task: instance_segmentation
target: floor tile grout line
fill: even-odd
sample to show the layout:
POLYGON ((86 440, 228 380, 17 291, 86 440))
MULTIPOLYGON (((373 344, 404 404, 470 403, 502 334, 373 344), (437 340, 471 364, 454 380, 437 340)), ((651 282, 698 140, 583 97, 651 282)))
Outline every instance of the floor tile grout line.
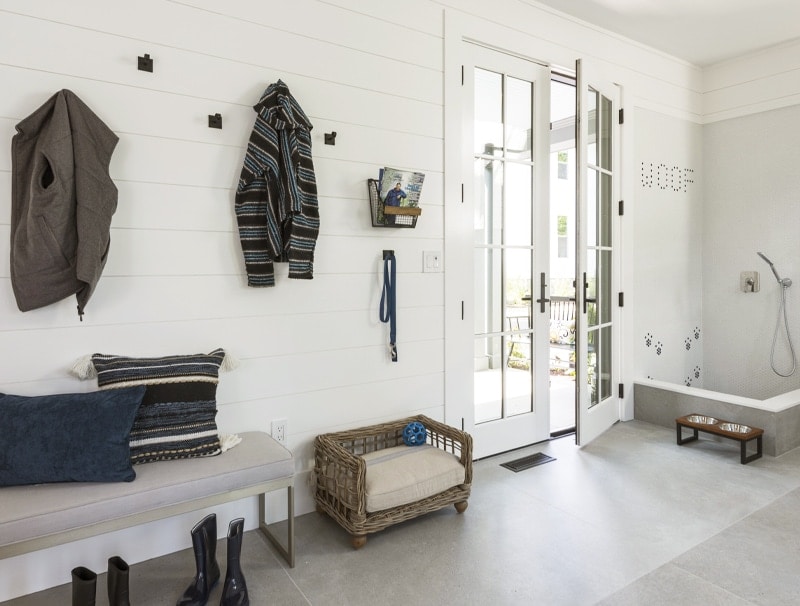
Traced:
POLYGON ((757 604, 747 599, 743 596, 733 592, 727 588, 707 579, 684 567, 673 560, 655 570, 657 570, 669 565, 673 566, 701 581, 719 589, 729 595, 737 598, 749 604, 757 604))

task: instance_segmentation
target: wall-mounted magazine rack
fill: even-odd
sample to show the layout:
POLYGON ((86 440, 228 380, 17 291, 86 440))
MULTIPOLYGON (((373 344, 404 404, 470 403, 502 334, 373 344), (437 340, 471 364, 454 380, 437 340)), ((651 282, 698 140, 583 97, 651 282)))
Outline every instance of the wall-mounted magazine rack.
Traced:
POLYGON ((417 207, 385 206, 381 200, 379 194, 379 181, 375 179, 368 179, 367 184, 368 188, 371 219, 373 227, 404 228, 412 228, 416 227, 417 219, 421 212, 421 208, 417 207))

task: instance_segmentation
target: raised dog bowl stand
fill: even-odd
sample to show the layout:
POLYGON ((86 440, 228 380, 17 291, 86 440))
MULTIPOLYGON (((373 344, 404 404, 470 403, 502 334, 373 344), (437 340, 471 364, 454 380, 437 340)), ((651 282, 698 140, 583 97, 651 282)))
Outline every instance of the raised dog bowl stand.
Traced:
POLYGON ((694 413, 676 418, 676 430, 677 444, 682 445, 688 442, 695 441, 699 438, 698 432, 701 431, 735 440, 740 443, 741 464, 745 464, 762 457, 762 441, 764 429, 731 422, 704 415, 694 413), (747 456, 747 443, 754 439, 756 440, 756 452, 747 456), (692 435, 684 439, 682 430, 684 427, 692 430, 692 435))

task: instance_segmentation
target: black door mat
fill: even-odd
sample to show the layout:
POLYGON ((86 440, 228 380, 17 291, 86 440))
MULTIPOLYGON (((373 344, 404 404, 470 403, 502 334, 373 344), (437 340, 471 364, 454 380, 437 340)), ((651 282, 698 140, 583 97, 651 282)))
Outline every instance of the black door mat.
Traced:
POLYGON ((535 454, 501 464, 501 466, 516 472, 524 470, 546 463, 557 460, 553 457, 551 457, 543 453, 535 453, 535 454))

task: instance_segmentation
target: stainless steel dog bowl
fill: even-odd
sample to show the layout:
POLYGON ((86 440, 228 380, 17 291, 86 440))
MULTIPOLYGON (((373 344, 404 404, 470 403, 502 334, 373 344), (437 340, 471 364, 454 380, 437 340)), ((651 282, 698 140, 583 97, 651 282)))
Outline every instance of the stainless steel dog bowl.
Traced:
POLYGON ((752 428, 746 425, 734 423, 723 423, 719 426, 721 430, 737 433, 747 433, 753 430, 752 428))
POLYGON ((708 416, 702 415, 693 414, 686 417, 687 421, 692 423, 713 425, 719 422, 716 418, 708 416))

